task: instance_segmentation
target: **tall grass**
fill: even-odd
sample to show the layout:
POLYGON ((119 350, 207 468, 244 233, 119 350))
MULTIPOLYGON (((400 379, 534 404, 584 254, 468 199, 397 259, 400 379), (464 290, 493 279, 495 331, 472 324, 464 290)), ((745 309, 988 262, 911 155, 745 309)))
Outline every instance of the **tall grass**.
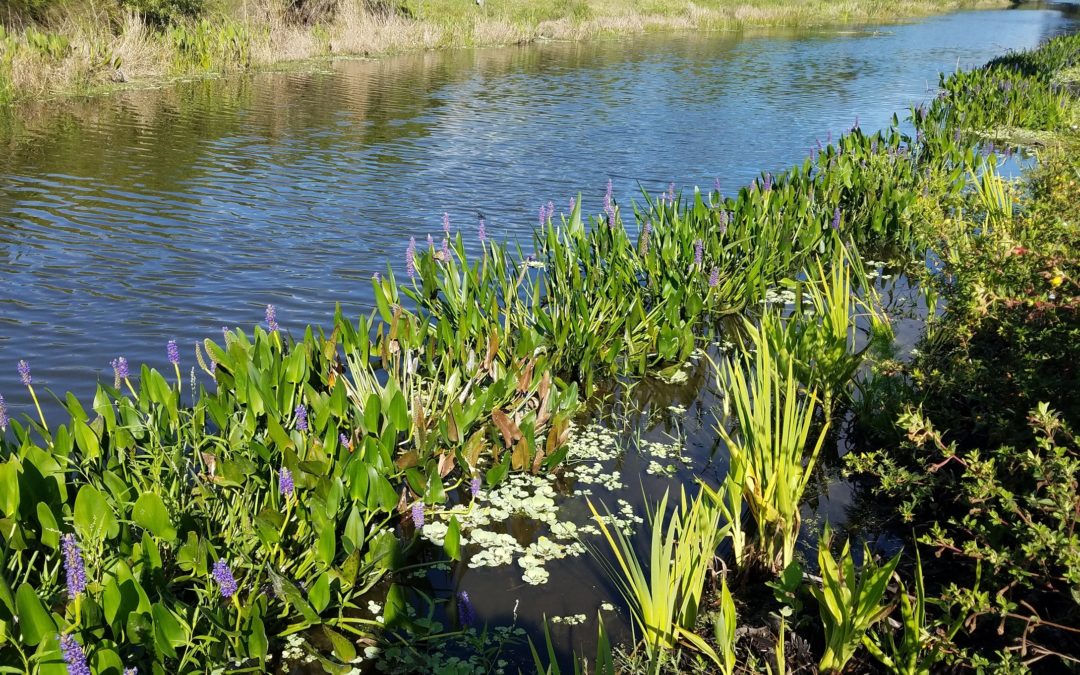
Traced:
POLYGON ((753 544, 743 562, 758 562, 773 570, 783 569, 793 560, 801 519, 799 511, 802 498, 828 432, 828 420, 811 438, 815 423, 815 408, 820 396, 815 388, 801 391, 793 359, 787 359, 785 366, 774 353, 773 340, 764 332, 777 324, 768 324, 759 328, 748 326, 754 353, 746 358, 726 358, 723 364, 721 385, 731 399, 736 424, 732 432, 722 423, 716 428, 730 451, 729 470, 733 483, 739 486, 755 524, 753 544))
POLYGON ((867 630, 893 610, 892 605, 881 605, 887 586, 900 558, 899 554, 881 565, 875 564, 868 547, 864 547, 862 564, 857 573, 849 542, 845 542, 838 561, 830 552, 831 532, 827 526, 818 549, 818 561, 822 579, 822 587, 811 587, 810 591, 817 601, 827 643, 819 665, 823 673, 840 673, 862 643, 867 630))
POLYGON ((682 491, 679 504, 669 519, 666 515, 669 495, 662 496, 650 518, 651 536, 647 562, 640 560, 630 540, 619 528, 610 526, 590 501, 589 506, 615 560, 614 564, 608 563, 609 572, 629 605, 651 663, 660 664, 663 656, 682 643, 702 653, 715 663, 721 663, 720 657, 694 630, 704 593, 706 577, 713 564, 716 551, 727 533, 720 523, 720 513, 709 501, 698 496, 690 501, 682 491))

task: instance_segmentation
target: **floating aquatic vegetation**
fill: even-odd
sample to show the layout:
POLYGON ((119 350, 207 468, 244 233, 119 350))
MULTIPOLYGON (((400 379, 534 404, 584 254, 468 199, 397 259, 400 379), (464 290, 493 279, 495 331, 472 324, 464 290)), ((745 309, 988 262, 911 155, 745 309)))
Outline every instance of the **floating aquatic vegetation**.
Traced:
POLYGON ((551 623, 567 625, 568 626, 572 626, 584 624, 587 620, 587 616, 584 614, 574 614, 576 615, 558 616, 554 616, 548 619, 551 623))

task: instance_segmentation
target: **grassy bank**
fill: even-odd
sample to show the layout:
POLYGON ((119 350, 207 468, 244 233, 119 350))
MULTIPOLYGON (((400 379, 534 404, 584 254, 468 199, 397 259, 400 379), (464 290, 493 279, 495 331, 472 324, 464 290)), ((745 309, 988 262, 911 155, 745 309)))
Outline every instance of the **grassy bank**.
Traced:
POLYGON ((485 0, 481 5, 469 0, 145 0, 103 0, 94 3, 71 0, 11 0, 0 12, 0 103, 98 91, 115 85, 173 77, 246 70, 283 62, 340 55, 377 55, 417 49, 517 44, 543 39, 575 40, 598 36, 673 29, 718 30, 765 26, 812 26, 869 21, 888 21, 976 6, 1006 5, 1000 0, 900 0, 893 2, 866 0, 780 2, 776 0, 705 0, 693 3, 670 0, 485 0))

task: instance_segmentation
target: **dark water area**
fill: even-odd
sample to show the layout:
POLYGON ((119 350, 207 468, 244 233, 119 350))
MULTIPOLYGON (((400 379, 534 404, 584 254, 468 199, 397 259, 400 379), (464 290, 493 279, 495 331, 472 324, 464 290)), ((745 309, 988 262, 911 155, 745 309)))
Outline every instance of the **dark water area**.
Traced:
MULTIPOLYGON (((282 328, 298 333, 307 324, 327 325, 338 302, 347 316, 369 312, 373 305, 369 278, 390 264, 400 276, 409 237, 439 236, 444 210, 469 241, 475 241, 478 209, 486 216, 487 235, 518 242, 528 251, 538 208, 550 199, 560 211, 581 191, 587 210, 599 212, 607 179, 624 205, 640 190, 712 188, 735 191, 763 170, 780 171, 805 157, 812 146, 859 123, 867 131, 887 126, 893 115, 934 96, 939 71, 975 67, 1010 49, 1024 49, 1074 27, 1070 10, 1053 7, 961 13, 898 25, 752 33, 654 34, 615 40, 413 54, 375 61, 341 60, 298 72, 264 73, 0 111, 0 392, 16 417, 33 411, 15 368, 19 358, 31 362, 35 384, 89 399, 96 381, 113 379, 109 361, 119 355, 165 369, 167 340, 178 340, 185 370, 194 363, 191 344, 229 328, 262 322, 265 304, 275 304, 282 328)), ((594 492, 614 509, 617 498, 643 516, 662 493, 701 478, 716 485, 726 475, 727 457, 715 434, 715 410, 722 402, 706 358, 692 361, 681 384, 646 379, 595 414, 616 412, 619 453, 604 465, 623 476, 619 490, 594 492), (651 473, 653 456, 635 449, 641 440, 681 447, 682 460, 659 462, 673 469, 651 473)), ((539 586, 525 584, 519 565, 429 571, 417 584, 441 598, 468 589, 481 621, 519 625, 536 638, 542 617, 586 614, 587 623, 553 632, 563 651, 594 642, 599 611, 616 641, 629 638, 629 621, 615 588, 587 555, 548 562, 549 582, 539 586)), ((916 345, 926 309, 903 280, 878 278, 902 350, 916 345)), ((822 483, 804 508, 807 547, 823 522, 846 523, 855 486, 837 479, 822 483)), ((556 484, 560 521, 587 523, 590 514, 575 482, 556 484)), ((527 546, 550 531, 527 519, 513 518, 495 528, 527 546)), ((639 526, 635 540, 642 549, 647 537, 639 526)))

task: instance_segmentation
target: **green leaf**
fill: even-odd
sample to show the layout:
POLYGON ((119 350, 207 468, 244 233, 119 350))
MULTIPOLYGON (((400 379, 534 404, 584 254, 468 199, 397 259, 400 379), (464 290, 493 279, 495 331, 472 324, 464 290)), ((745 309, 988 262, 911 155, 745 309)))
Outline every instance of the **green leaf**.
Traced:
POLYGON ((43 545, 55 550, 59 546, 60 534, 53 512, 45 502, 38 502, 36 509, 38 519, 41 529, 40 540, 43 545))
POLYGON ((406 401, 401 391, 396 391, 390 403, 389 410, 389 418, 391 423, 398 432, 407 432, 410 428, 410 421, 406 401))
POLYGON ((460 530, 460 525, 456 516, 452 516, 449 523, 447 532, 444 541, 444 550, 451 559, 457 561, 461 561, 460 530))
POLYGON ((20 466, 19 461, 13 457, 8 461, 0 465, 0 510, 5 516, 12 517, 17 516, 20 500, 19 475, 20 466))
POLYGON ((161 603, 155 603, 152 607, 152 614, 154 625, 155 645, 163 652, 174 658, 176 654, 175 649, 187 643, 188 639, 187 633, 183 626, 174 614, 161 603))
POLYGON ((268 642, 263 621, 260 616, 255 616, 250 623, 248 633, 248 652, 250 656, 257 658, 261 661, 265 660, 268 652, 268 642))
POLYGON ((342 538, 342 546, 344 551, 349 554, 356 550, 361 548, 364 542, 365 530, 365 523, 358 510, 354 505, 350 510, 345 526, 342 538))
POLYGON ((388 628, 392 628, 397 627, 408 622, 407 604, 402 587, 397 584, 392 584, 387 594, 384 612, 384 625, 388 628))
POLYGON ((331 643, 335 656, 341 661, 348 663, 352 662, 356 657, 356 651, 351 641, 339 633, 324 625, 322 630, 331 643))
POLYGON ((334 559, 336 552, 336 543, 337 541, 335 523, 331 520, 327 520, 320 529, 316 549, 318 556, 325 565, 329 566, 333 564, 334 559))
POLYGON ((329 573, 325 572, 318 577, 318 578, 309 591, 308 598, 314 609, 320 613, 326 609, 330 602, 330 594, 329 573))
POLYGON ((99 490, 90 485, 84 485, 80 490, 76 498, 74 510, 74 521, 75 527, 81 538, 93 544, 103 541, 107 535, 112 536, 118 532, 118 527, 113 509, 99 490))
POLYGON ((321 620, 318 614, 305 599, 297 587, 287 579, 273 571, 272 569, 268 569, 269 574, 273 588, 278 595, 284 597, 302 616, 309 624, 320 624, 321 620))
POLYGON ((100 454, 100 446, 98 438, 94 431, 84 421, 73 421, 73 430, 76 442, 86 459, 96 459, 100 454))
POLYGON ((27 583, 23 583, 19 587, 16 594, 16 604, 22 638, 22 642, 30 646, 36 646, 47 636, 57 633, 57 626, 52 616, 48 611, 31 586, 27 583))
POLYGON ((132 518, 135 523, 158 537, 171 541, 176 538, 176 531, 171 522, 168 511, 161 497, 155 493, 148 492, 141 495, 135 504, 132 513, 132 518))

